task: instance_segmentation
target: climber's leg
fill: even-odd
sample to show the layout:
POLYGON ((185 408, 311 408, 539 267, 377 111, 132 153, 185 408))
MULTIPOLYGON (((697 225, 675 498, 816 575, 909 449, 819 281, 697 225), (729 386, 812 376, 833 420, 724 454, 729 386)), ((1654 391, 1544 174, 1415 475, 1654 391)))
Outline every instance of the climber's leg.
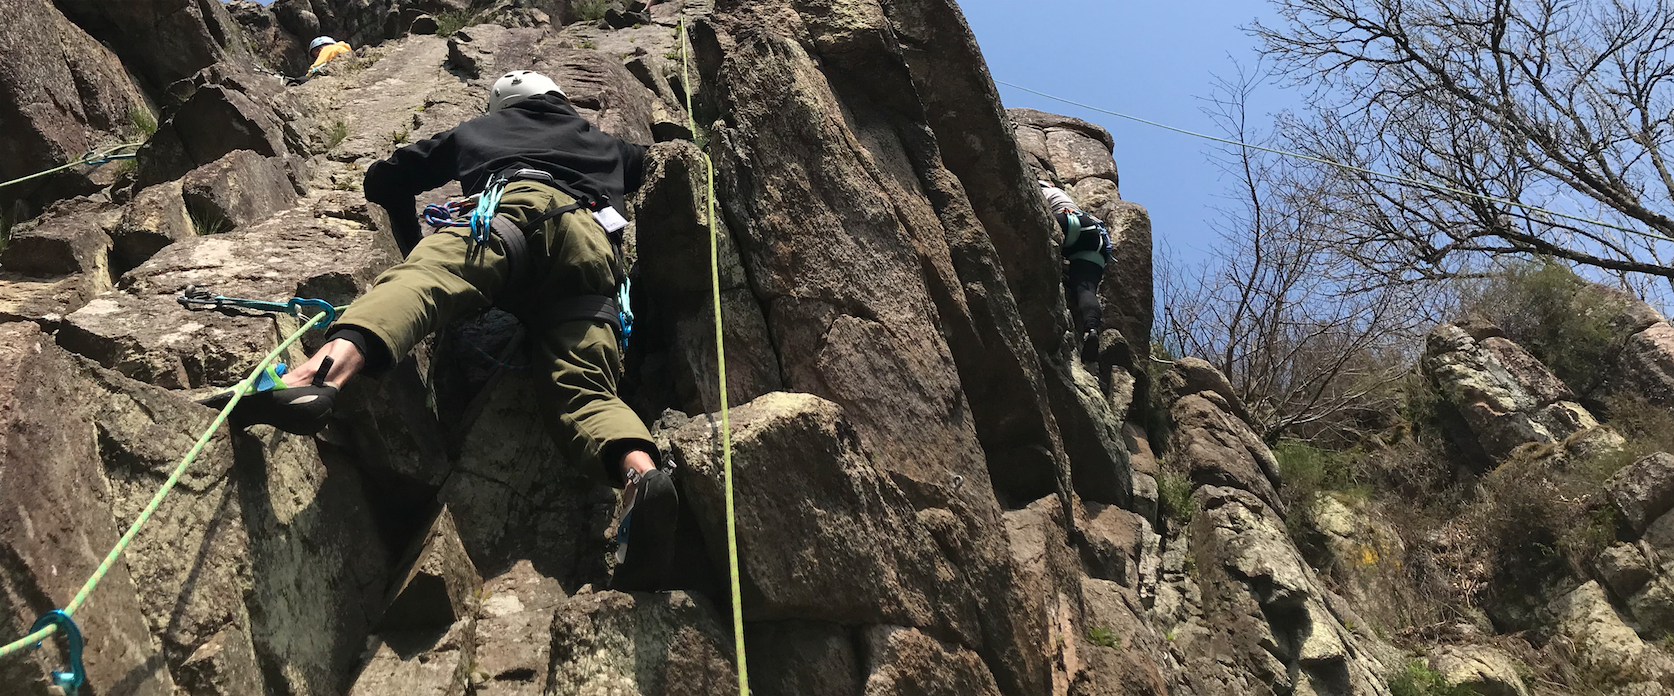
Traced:
POLYGON ((404 261, 381 274, 369 291, 351 304, 336 324, 338 328, 353 328, 377 338, 391 363, 400 360, 423 338, 448 323, 480 311, 491 305, 505 283, 508 266, 501 241, 492 235, 486 244, 473 244, 465 228, 446 228, 422 239, 404 261))
POLYGON ((1097 354, 1097 335, 1102 329, 1102 313, 1097 288, 1102 279, 1104 268, 1098 264, 1080 259, 1069 260, 1065 273, 1065 282, 1068 299, 1075 317, 1081 341, 1081 360, 1089 363, 1097 354))
MULTIPOLYGON (((242 398, 232 417, 237 425, 270 424, 296 434, 315 434, 327 424, 339 386, 365 368, 382 369, 405 356, 417 342, 443 324, 487 307, 501 287, 508 267, 499 238, 491 238, 487 245, 474 245, 463 231, 445 230, 422 239, 405 261, 382 273, 368 292, 351 304, 334 327, 339 336, 349 334, 354 340, 334 339, 282 377, 287 388, 255 392, 242 398)), ((217 408, 231 399, 230 391, 203 400, 204 404, 217 408)))

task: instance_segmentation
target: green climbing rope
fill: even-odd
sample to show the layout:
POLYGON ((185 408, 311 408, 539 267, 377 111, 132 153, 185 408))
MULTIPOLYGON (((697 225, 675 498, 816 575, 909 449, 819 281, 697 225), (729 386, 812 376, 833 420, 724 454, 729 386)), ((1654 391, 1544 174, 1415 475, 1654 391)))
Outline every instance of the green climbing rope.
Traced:
MULTIPOLYGON (((175 468, 147 505, 71 601, 63 610, 66 615, 72 614, 86 602, 90 595, 129 546, 142 526, 147 522, 246 393, 250 390, 269 365, 309 330, 329 316, 323 311, 307 321, 269 353, 235 389, 230 400, 175 468)), ((0 657, 4 657, 36 644, 59 631, 56 623, 0 647, 0 657)))
POLYGON ((80 160, 47 170, 16 179, 0 183, 0 188, 45 176, 77 166, 84 165, 100 165, 114 160, 125 159, 132 159, 137 157, 137 152, 122 152, 131 148, 136 149, 144 143, 137 142, 113 146, 101 151, 90 151, 80 160))
MULTIPOLYGON (((706 222, 710 230, 710 251, 712 290, 715 324, 721 439, 725 493, 726 524, 736 662, 740 696, 748 696, 749 689, 742 614, 730 437, 730 430, 719 264, 718 235, 714 212, 714 166, 707 152, 699 151, 706 165, 707 187, 706 203, 707 207, 706 222)), ((688 37, 684 18, 680 21, 679 32, 683 84, 689 128, 695 138, 698 133, 692 111, 690 74, 688 64, 688 37)))

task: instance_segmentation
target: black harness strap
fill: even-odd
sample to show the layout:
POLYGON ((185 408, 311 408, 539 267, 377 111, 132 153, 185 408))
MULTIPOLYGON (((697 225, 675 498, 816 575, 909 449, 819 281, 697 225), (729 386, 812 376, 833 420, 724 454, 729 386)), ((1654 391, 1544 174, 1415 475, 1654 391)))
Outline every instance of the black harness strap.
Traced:
POLYGON ((506 287, 522 287, 529 279, 531 262, 527 238, 522 229, 510 220, 498 215, 492 219, 491 228, 492 232, 501 238, 510 268, 510 277, 506 287))
POLYGON ((619 337, 622 331, 619 305, 615 297, 603 295, 585 295, 567 298, 549 306, 534 310, 530 313, 541 325, 552 326, 571 321, 601 321, 609 324, 619 337))
POLYGON ((584 209, 585 205, 578 203, 569 205, 550 210, 537 217, 530 221, 525 225, 525 229, 532 230, 537 229, 540 225, 574 211, 584 209))

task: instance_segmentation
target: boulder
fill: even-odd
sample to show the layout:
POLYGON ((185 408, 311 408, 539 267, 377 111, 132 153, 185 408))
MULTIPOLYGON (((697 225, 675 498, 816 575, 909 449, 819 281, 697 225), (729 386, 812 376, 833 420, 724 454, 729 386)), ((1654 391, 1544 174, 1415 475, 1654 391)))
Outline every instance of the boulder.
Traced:
POLYGON ((1085 612, 1077 651, 1083 665, 1068 688, 1070 696, 1165 696, 1170 693, 1155 658, 1168 652, 1161 635, 1157 634, 1145 618, 1145 609, 1136 593, 1132 589, 1110 581, 1087 578, 1082 581, 1082 595, 1085 612))
POLYGON ((56 4, 74 21, 100 40, 111 44, 150 83, 160 87, 191 77, 201 69, 244 52, 239 29, 221 2, 210 3, 181 0, 134 0, 115 4, 98 0, 59 0, 56 4))
POLYGON ((1649 525, 1674 507, 1674 455, 1658 452, 1645 457, 1613 474, 1605 483, 1606 494, 1620 517, 1621 522, 1636 536, 1644 533, 1649 525))
MULTIPOLYGON (((1015 398, 1045 394, 1016 328, 1034 317, 1015 309, 997 280, 1001 267, 979 237, 956 253, 972 255, 972 267, 959 271, 948 238, 979 236, 981 190, 966 195, 944 164, 937 146, 952 137, 924 138, 928 109, 914 98, 916 82, 891 37, 890 21, 876 3, 860 3, 840 14, 806 11, 785 0, 728 7, 693 28, 698 55, 725 55, 725 61, 698 61, 711 103, 732 117, 713 131, 717 187, 754 290, 772 333, 785 388, 815 394, 837 403, 884 469, 936 483, 961 475, 967 486, 987 487, 986 451, 1027 447, 1038 454, 1028 463, 1046 474, 1028 481, 1032 489, 1010 501, 1020 505, 1058 487, 1054 447, 1048 425, 1025 417, 1012 432, 998 404, 965 397, 962 375, 976 388, 979 365, 1007 365, 984 376, 1013 387, 1006 410, 1043 415, 1045 410, 1015 409, 1015 398), (946 336, 968 332, 972 349, 995 351, 956 359, 946 336), (987 323, 973 306, 966 289, 986 293, 987 323), (865 79, 829 81, 819 75, 834 68, 865 79), (968 327, 957 309, 988 325, 968 327), (981 345, 985 331, 1001 340, 981 345), (933 190, 943 207, 925 198, 933 190)), ((1063 304, 1054 273, 1043 281, 1060 308, 1063 304)), ((1045 215, 1037 206, 1026 213, 1044 236, 1045 215)), ((1057 330, 1040 334, 1062 341, 1057 330)))
POLYGON ((751 692, 767 696, 851 696, 861 691, 861 663, 855 653, 856 643, 849 628, 830 623, 802 621, 776 621, 746 623, 746 642, 750 665, 751 692))
MULTIPOLYGON (((711 280, 707 265, 689 262, 708 254, 711 235, 707 214, 705 167, 699 150, 691 143, 671 143, 654 146, 647 157, 645 183, 630 201, 638 227, 658 232, 639 239, 637 273, 652 281, 635 284, 634 306, 647 308, 636 316, 634 342, 646 351, 661 354, 661 360, 646 360, 642 365, 665 364, 673 384, 672 404, 649 394, 638 397, 657 410, 673 407, 692 414, 718 410, 713 306, 709 291, 711 280)), ((717 214, 722 302, 728 364, 728 394, 733 403, 741 403, 783 388, 778 361, 761 307, 755 300, 735 242, 723 219, 717 214)))
POLYGON ((9 272, 37 278, 59 278, 75 274, 109 275, 109 256, 111 241, 106 229, 118 214, 103 196, 77 198, 55 204, 39 217, 16 225, 8 234, 8 240, 0 254, 0 267, 9 272))
POLYGON ((193 237, 197 234, 184 199, 183 185, 177 180, 144 189, 123 206, 120 220, 107 231, 111 239, 110 264, 111 274, 118 277, 142 263, 172 243, 193 237))
POLYGON ((1620 379, 1627 388, 1657 404, 1665 406, 1674 405, 1674 327, 1665 322, 1659 322, 1632 336, 1627 342, 1618 358, 1620 379))
POLYGON ((880 625, 866 628, 861 635, 866 651, 864 671, 865 683, 862 693, 866 696, 999 696, 1000 692, 992 675, 979 657, 968 649, 940 641, 914 629, 898 626, 880 625))
POLYGON ((1656 575, 1656 570, 1637 546, 1630 544, 1616 544, 1600 553, 1595 563, 1598 575, 1608 589, 1618 598, 1632 597, 1656 575))
MULTIPOLYGON (((102 475, 94 419, 96 387, 72 356, 55 346, 33 323, 0 324, 0 429, 9 434, 0 443, 0 523, 0 636, 24 636, 39 614, 66 605, 116 542, 121 529, 111 515, 88 515, 85 511, 107 509, 113 493, 102 475)), ((172 695, 174 686, 148 627, 134 579, 125 564, 117 564, 102 582, 96 600, 75 614, 86 640, 84 656, 89 682, 97 687, 125 683, 130 693, 152 696, 172 695)), ((49 671, 64 667, 60 639, 51 640, 51 647, 0 660, 0 683, 30 686, 45 694, 49 671)))
POLYGON ((257 62, 287 75, 299 75, 304 73, 312 62, 306 45, 318 33, 318 20, 314 21, 312 31, 297 31, 305 28, 296 22, 302 12, 312 17, 312 12, 301 9, 295 2, 264 3, 253 0, 230 0, 225 4, 229 14, 242 30, 257 62))
POLYGON ((1237 680, 1246 680, 1246 688, 1270 688, 1277 692, 1328 684, 1341 693, 1388 695, 1389 691, 1380 675, 1387 672, 1373 637, 1352 632, 1344 624, 1341 604, 1325 589, 1290 541, 1284 522, 1259 498, 1241 489, 1203 485, 1193 493, 1198 509, 1187 528, 1190 555, 1195 559, 1196 583, 1201 591, 1202 631, 1176 629, 1176 636, 1184 635, 1182 669, 1197 678, 1210 679, 1227 672, 1221 661, 1231 660, 1237 680))
POLYGON ((224 84, 211 84, 198 89, 173 114, 139 152, 138 186, 142 188, 180 178, 197 167, 208 165, 237 150, 247 150, 264 157, 280 157, 289 153, 283 122, 272 106, 258 102, 243 92, 224 84))
POLYGON ((1622 619, 1611 605, 1602 587, 1595 581, 1590 581, 1555 602, 1550 609, 1556 620, 1556 632, 1572 641, 1579 666, 1589 669, 1606 671, 1625 681, 1640 680, 1663 680, 1674 676, 1674 658, 1644 641, 1622 619))
POLYGON ((1115 582, 1131 589, 1137 587, 1139 562, 1143 551, 1143 542, 1150 529, 1149 523, 1139 515, 1116 507, 1086 502, 1087 521, 1079 527, 1083 536, 1081 547, 1082 558, 1090 577, 1115 582))
POLYGON ((1422 365, 1425 374, 1463 417, 1477 441, 1473 443, 1494 459, 1502 459, 1521 444, 1558 442, 1578 432, 1599 425, 1588 409, 1573 401, 1575 395, 1539 361, 1521 347, 1500 336, 1478 332, 1480 338, 1458 325, 1445 323, 1429 333, 1422 365))
POLYGON ((1271 452, 1247 425, 1226 410, 1212 392, 1200 392, 1180 398, 1170 409, 1173 426, 1170 438, 1170 467, 1177 467, 1189 476, 1195 484, 1231 487, 1249 491, 1276 510, 1283 510, 1276 491, 1278 483, 1277 464, 1271 452))
POLYGON ((376 628, 379 633, 445 628, 472 616, 482 581, 459 539, 452 516, 444 504, 435 514, 424 533, 414 540, 390 593, 390 599, 376 628))
MULTIPOLYGON (((8 181, 81 159, 87 151, 144 138, 131 123, 131 114, 151 115, 150 107, 140 90, 131 80, 118 56, 66 17, 51 0, 3 0, 0 11, 8 19, 0 29, 0 94, 0 124, 7 136, 0 140, 0 181, 8 181)), ((113 166, 94 170, 81 166, 40 179, 0 189, 0 203, 9 210, 14 199, 31 199, 37 206, 64 197, 90 193, 108 183, 113 166)))
POLYGON ((1494 647, 1479 646, 1448 646, 1437 649, 1429 657, 1430 666, 1452 685, 1466 688, 1482 696, 1528 696, 1530 692, 1518 672, 1518 665, 1512 658, 1494 647))
POLYGON ((475 694, 486 696, 540 696, 544 691, 551 664, 551 626, 555 611, 567 598, 562 587, 553 579, 540 574, 528 560, 517 562, 508 572, 484 582, 476 628, 477 642, 474 672, 475 694))
POLYGON ((253 646, 248 636, 236 626, 228 626, 191 654, 181 666, 174 671, 178 687, 191 696, 236 696, 259 693, 263 690, 260 668, 253 646))
POLYGON ((552 624, 553 671, 548 694, 555 696, 578 696, 608 693, 629 696, 718 696, 737 693, 737 676, 730 659, 732 651, 711 604, 682 592, 659 594, 632 594, 583 591, 560 606, 552 624))
POLYGON ((399 631, 383 634, 375 638, 371 647, 372 656, 356 677, 347 696, 465 696, 470 693, 470 670, 475 658, 475 629, 472 618, 463 618, 450 626, 426 631, 399 631))
MULTIPOLYGON (((847 624, 887 623, 936 628, 966 637, 977 634, 976 598, 957 570, 915 519, 913 508, 900 490, 871 463, 872 458, 837 405, 809 394, 773 393, 731 410, 734 497, 753 502, 737 508, 739 568, 747 620, 805 619, 847 624)), ((681 469, 688 503, 706 539, 725 539, 724 490, 713 427, 701 418, 670 434, 666 456, 681 469)), ((724 544, 711 544, 712 566, 725 578, 724 544)))
POLYGON ((284 159, 263 156, 249 150, 235 150, 220 159, 192 170, 181 179, 183 200, 199 235, 228 232, 265 220, 276 213, 291 207, 296 202, 298 192, 292 182, 290 167, 284 159))
MULTIPOLYGON (((105 294, 69 316, 59 339, 65 346, 135 379, 174 388, 230 385, 241 379, 274 344, 297 326, 292 318, 242 310, 187 309, 175 301, 175 294, 192 284, 226 296, 279 301, 295 296, 321 298, 339 305, 348 303, 399 256, 389 236, 353 221, 327 217, 317 218, 307 209, 294 209, 239 232, 186 239, 167 248, 123 276, 122 290, 105 294)), ((300 350, 289 358, 300 359, 300 350)))
POLYGON ((109 277, 96 274, 79 274, 56 279, 36 279, 0 270, 0 323, 15 321, 35 321, 46 327, 55 328, 64 316, 80 308, 100 293, 109 289, 109 277))

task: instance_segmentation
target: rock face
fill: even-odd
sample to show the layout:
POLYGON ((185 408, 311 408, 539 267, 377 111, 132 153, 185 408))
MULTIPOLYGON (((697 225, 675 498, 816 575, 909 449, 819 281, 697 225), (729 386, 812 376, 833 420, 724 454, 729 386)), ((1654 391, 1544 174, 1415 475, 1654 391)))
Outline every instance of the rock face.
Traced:
POLYGON ((1174 635, 1174 652, 1181 666, 1174 683, 1186 694, 1301 693, 1388 694, 1383 678, 1392 666, 1383 658, 1392 652, 1375 637, 1348 628, 1366 624, 1346 612, 1346 604, 1321 583, 1289 538, 1275 494, 1277 479, 1273 455, 1236 415, 1243 407, 1224 396, 1226 379, 1200 360, 1184 359, 1161 380, 1160 395, 1165 404, 1172 400, 1173 433, 1165 468, 1189 477, 1192 487, 1190 524, 1170 533, 1163 556, 1162 579, 1151 613, 1156 625, 1174 635))
POLYGON ((1495 326, 1476 324, 1443 324, 1429 334, 1422 364, 1424 372, 1462 416, 1481 451, 1498 460, 1523 443, 1557 443, 1574 434, 1599 425, 1589 410, 1574 401, 1575 395, 1542 364, 1521 347, 1503 337, 1495 326))
MULTIPOLYGON (((152 116, 145 97, 128 76, 120 59, 82 28, 64 17, 50 0, 8 0, 0 6, 8 20, 0 31, 0 95, 0 130, 7 134, 0 141, 0 181, 7 181, 80 159, 86 151, 137 139, 129 114, 152 116), (44 45, 54 46, 53 50, 39 50, 44 45)), ((37 205, 66 196, 91 192, 110 182, 112 166, 97 172, 71 171, 0 190, 0 202, 8 212, 17 198, 32 198, 37 205)))
MULTIPOLYGON (((0 267, 0 640, 19 636, 39 613, 64 604, 214 415, 190 399, 237 381, 297 323, 291 316, 181 307, 175 295, 190 284, 233 297, 351 301, 398 259, 382 212, 358 190, 369 163, 482 112, 484 87, 511 68, 547 71, 597 128, 652 148, 628 212, 637 324, 623 392, 654 425, 682 493, 680 571, 667 594, 607 593, 617 495, 558 454, 545 429, 522 327, 495 310, 440 331, 384 374, 348 384, 335 421, 316 438, 222 427, 82 612, 94 692, 213 695, 726 694, 736 687, 728 614, 724 462, 717 449, 720 396, 707 256, 713 241, 721 286, 742 609, 754 689, 764 694, 1099 696, 1107 694, 1382 693, 1377 640, 1346 628, 1353 613, 1322 586, 1284 535, 1273 456, 1249 429, 1224 378, 1187 360, 1164 387, 1177 432, 1154 453, 1127 413, 1152 401, 1128 371, 1148 339, 1149 241, 1142 209, 1119 199, 1108 133, 1045 113, 1008 119, 965 21, 951 0, 625 2, 599 23, 576 21, 569 1, 280 0, 270 5, 164 0, 114 4, 71 0, 25 6, 61 31, 67 54, 104 55, 93 69, 66 64, 91 87, 53 102, 76 130, 99 134, 129 114, 112 93, 157 106, 159 124, 135 166, 90 183, 15 230, 0 267), (1121 253, 1105 286, 1113 326, 1097 371, 1074 359, 1053 236, 1029 167, 1054 173, 1119 233, 1121 253), (357 44, 355 56, 288 90, 257 68, 298 67, 302 42, 322 32, 357 44), (1189 473, 1200 510, 1190 526, 1161 515, 1157 477, 1189 473), (677 70, 676 21, 689 24, 693 73, 677 70), (468 16, 504 20, 432 36, 468 16), (122 26, 147 27, 155 36, 114 36, 122 26)), ((0 681, 39 695, 59 656, 55 646, 0 662, 0 681)), ((422 197, 429 203, 462 195, 450 185, 422 197)))

